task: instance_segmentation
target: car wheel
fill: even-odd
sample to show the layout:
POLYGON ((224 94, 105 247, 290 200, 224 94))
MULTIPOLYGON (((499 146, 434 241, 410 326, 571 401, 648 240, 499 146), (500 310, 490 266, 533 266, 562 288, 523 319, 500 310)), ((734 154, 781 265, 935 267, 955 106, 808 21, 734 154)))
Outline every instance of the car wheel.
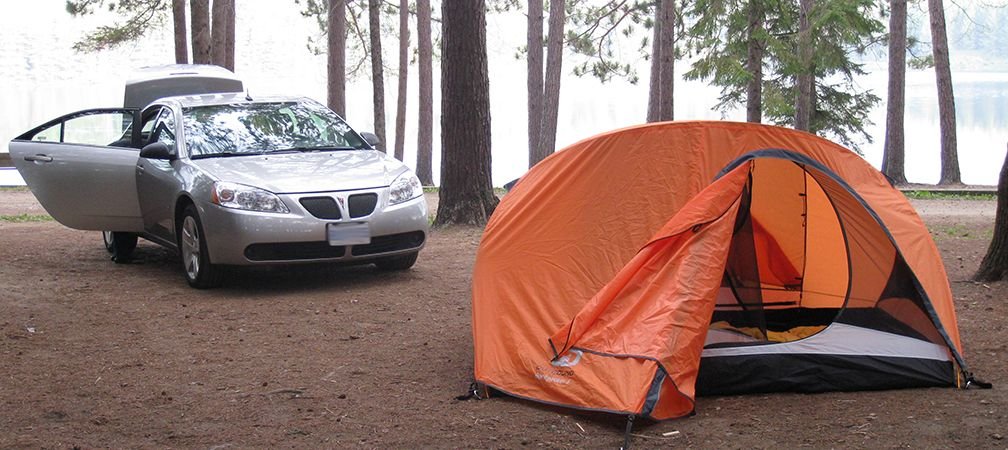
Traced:
POLYGON ((375 261, 375 265, 381 270, 394 271, 398 271, 410 269, 415 263, 418 257, 418 252, 405 255, 384 258, 375 261))
POLYGON ((178 225, 179 247, 185 276, 189 285, 195 288, 202 289, 217 287, 223 282, 223 274, 221 268, 211 263, 201 222, 195 206, 189 205, 184 209, 181 221, 178 225))
POLYGON ((109 231, 103 231, 102 234, 104 245, 108 253, 113 253, 113 245, 112 236, 113 232, 109 231))
POLYGON ((103 232, 103 239, 105 243, 106 249, 111 255, 112 261, 122 264, 128 263, 132 260, 132 255, 137 245, 138 238, 136 234, 125 232, 103 232))

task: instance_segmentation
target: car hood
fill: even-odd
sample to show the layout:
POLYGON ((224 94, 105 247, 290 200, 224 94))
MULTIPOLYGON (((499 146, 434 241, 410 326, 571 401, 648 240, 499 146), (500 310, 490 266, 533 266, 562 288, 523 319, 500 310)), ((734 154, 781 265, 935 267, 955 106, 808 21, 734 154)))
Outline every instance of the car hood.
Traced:
POLYGON ((402 163, 375 150, 347 150, 284 154, 192 159, 192 164, 203 170, 216 180, 244 184, 264 189, 279 194, 351 190, 389 186, 399 175, 408 170, 402 163))

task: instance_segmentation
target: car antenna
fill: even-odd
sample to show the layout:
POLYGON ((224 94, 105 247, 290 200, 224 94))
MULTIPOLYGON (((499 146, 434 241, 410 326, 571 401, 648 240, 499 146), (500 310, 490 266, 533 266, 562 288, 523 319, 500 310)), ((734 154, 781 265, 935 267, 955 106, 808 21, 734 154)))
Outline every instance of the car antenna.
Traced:
POLYGON ((253 99, 250 94, 249 91, 246 91, 246 95, 245 99, 250 102, 254 100, 253 99))

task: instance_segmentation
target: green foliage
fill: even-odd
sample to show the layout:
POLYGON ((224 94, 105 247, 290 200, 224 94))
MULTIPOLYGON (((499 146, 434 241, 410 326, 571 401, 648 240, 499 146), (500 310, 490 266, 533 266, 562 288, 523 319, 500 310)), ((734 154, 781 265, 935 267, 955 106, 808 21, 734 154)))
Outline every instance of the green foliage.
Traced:
POLYGON ((885 27, 880 19, 882 14, 876 2, 869 0, 819 0, 809 16, 814 52, 811 68, 805 68, 797 56, 798 2, 782 0, 697 0, 684 12, 691 25, 688 31, 687 50, 698 57, 684 77, 694 80, 708 80, 722 89, 716 108, 724 112, 745 106, 747 84, 753 80, 746 63, 750 41, 756 41, 764 49, 763 70, 763 115, 771 123, 788 126, 793 124, 797 76, 811 69, 815 75, 814 109, 811 121, 812 131, 832 138, 856 150, 858 141, 873 141, 864 129, 870 124, 868 113, 881 99, 874 94, 859 88, 854 82, 855 77, 865 73, 862 66, 853 59, 881 41, 885 27), (764 27, 749 34, 749 7, 755 4, 765 12, 764 27))
MULTIPOLYGON (((367 1, 358 2, 346 1, 347 25, 346 55, 347 59, 347 78, 352 79, 361 74, 367 69, 369 61, 369 46, 367 10, 367 1)), ((294 0, 295 4, 302 7, 300 12, 303 17, 313 19, 317 24, 320 34, 316 36, 309 36, 306 46, 309 51, 316 55, 326 54, 327 50, 328 22, 328 0, 294 0)), ((389 23, 386 19, 384 23, 389 23)))
MULTIPOLYGON (((369 24, 367 14, 367 0, 346 0, 347 37, 346 41, 347 79, 354 79, 359 76, 370 76, 370 56, 369 24)), ((301 9, 300 14, 304 17, 315 21, 319 31, 318 36, 308 36, 307 49, 315 55, 327 54, 328 22, 328 0, 293 0, 301 9)), ((382 14, 381 29, 383 40, 399 38, 399 3, 386 0, 380 9, 382 14)), ((508 10, 516 0, 488 0, 488 9, 508 10)), ((439 29, 432 26, 434 54, 436 59, 439 46, 437 34, 439 29)), ((437 0, 432 0, 432 22, 437 23, 441 20, 436 14, 439 9, 434 4, 437 0)), ((385 64, 390 59, 382 57, 383 68, 391 72, 398 69, 385 64)), ((416 13, 415 1, 410 1, 409 14, 415 17, 416 13)), ((415 19, 411 19, 411 24, 415 24, 415 19)), ((397 46, 389 47, 382 48, 397 48, 397 46)))
MULTIPOLYGON (((759 41, 765 52, 764 63, 773 71, 781 72, 785 63, 793 64, 793 59, 786 61, 768 59, 767 55, 790 54, 794 52, 793 34, 797 28, 797 9, 790 0, 756 0, 765 13, 764 28, 755 30, 753 36, 749 37, 749 26, 748 9, 751 3, 744 0, 697 0, 684 12, 687 19, 693 21, 687 32, 686 50, 689 54, 698 56, 684 77, 689 80, 709 80, 722 89, 716 109, 724 112, 745 106, 747 85, 753 76, 746 67, 749 41, 753 39, 759 41)), ((765 78, 763 88, 765 104, 783 100, 781 80, 767 82, 765 78)))
POLYGON ((113 24, 100 26, 87 34, 73 45, 74 50, 81 52, 91 52, 110 49, 126 43, 135 41, 145 35, 147 31, 162 26, 167 12, 172 7, 169 0, 66 0, 66 11, 74 17, 94 14, 96 8, 104 8, 120 16, 120 21, 113 24))
POLYGON ((996 194, 983 192, 963 191, 950 192, 926 190, 914 190, 910 191, 905 191, 904 194, 907 198, 919 200, 965 200, 988 201, 993 201, 997 200, 996 194))
MULTIPOLYGON (((565 48, 580 57, 574 62, 572 72, 577 76, 592 76, 605 83, 614 78, 623 78, 635 85, 640 79, 635 69, 637 61, 628 61, 624 54, 630 50, 624 43, 639 39, 639 45, 633 49, 634 58, 641 54, 646 61, 649 57, 650 45, 650 31, 653 26, 654 0, 566 0, 565 11, 566 18, 564 42, 565 48)), ((518 0, 488 0, 488 12, 505 12, 515 10, 525 11, 526 7, 518 0)), ((523 46, 517 49, 515 59, 522 59, 527 52, 527 48, 523 46)))
POLYGON ((50 215, 29 214, 18 214, 16 215, 0 215, 0 222, 18 223, 41 222, 48 222, 54 220, 50 215))
MULTIPOLYGON (((573 66, 573 73, 578 76, 590 75, 605 83, 614 77, 623 78, 634 84, 638 82, 639 78, 633 66, 622 58, 622 41, 633 39, 640 30, 650 30, 653 26, 654 0, 610 0, 601 5, 595 5, 584 1, 568 0, 566 6, 569 25, 565 37, 565 46, 583 59, 573 66)), ((645 36, 641 41, 637 52, 647 54, 650 38, 645 36)))

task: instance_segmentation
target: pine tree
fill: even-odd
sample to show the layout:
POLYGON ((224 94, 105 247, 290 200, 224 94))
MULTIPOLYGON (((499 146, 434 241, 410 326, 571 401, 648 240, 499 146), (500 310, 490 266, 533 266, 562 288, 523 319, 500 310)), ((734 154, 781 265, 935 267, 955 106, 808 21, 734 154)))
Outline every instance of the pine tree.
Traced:
POLYGON ((928 0, 929 15, 932 38, 932 45, 938 95, 940 132, 941 136, 941 172, 939 184, 944 185, 961 184, 961 180, 957 152, 956 118, 955 105, 951 75, 949 51, 945 21, 944 8, 942 0, 928 0))
POLYGON ((387 151, 386 137, 384 79, 384 73, 381 40, 380 11, 381 0, 368 0, 368 6, 369 26, 371 71, 374 126, 374 132, 379 139, 378 150, 387 151))
POLYGON ((484 225, 498 203, 492 189, 491 178, 489 83, 486 38, 485 0, 444 0, 442 8, 442 138, 442 160, 440 200, 435 226, 455 224, 484 225))
MULTIPOLYGON (((834 139, 856 150, 859 139, 871 142, 872 138, 864 131, 869 123, 868 113, 880 99, 872 93, 859 88, 854 83, 854 77, 864 73, 860 63, 854 62, 854 55, 862 52, 879 39, 884 27, 877 19, 877 5, 872 0, 836 0, 816 2, 810 13, 809 21, 812 53, 808 62, 803 64, 797 50, 799 8, 796 2, 784 0, 758 0, 763 11, 762 29, 749 25, 760 21, 750 21, 750 2, 741 0, 695 0, 685 13, 692 23, 688 33, 689 51, 698 56, 685 75, 687 79, 707 79, 722 89, 716 109, 727 111, 744 104, 750 106, 755 83, 762 76, 761 97, 762 119, 772 123, 787 126, 795 125, 798 78, 803 71, 811 71, 814 89, 809 90, 809 131, 834 139), (750 46, 758 46, 763 54, 760 74, 753 69, 756 63, 750 60, 750 46)), ((756 118, 754 109, 750 119, 756 118)))
POLYGON ((346 11, 345 0, 328 0, 327 5, 327 106, 345 119, 346 115, 346 11))
POLYGON ((905 80, 906 75, 907 31, 907 0, 890 0, 890 18, 888 52, 888 76, 886 130, 881 171, 893 184, 900 185, 906 183, 904 164, 904 151, 905 80))
POLYGON ((430 0, 417 0, 418 70, 419 97, 418 106, 418 133, 416 174, 424 186, 433 186, 432 162, 433 134, 433 101, 432 48, 431 9, 430 0))

